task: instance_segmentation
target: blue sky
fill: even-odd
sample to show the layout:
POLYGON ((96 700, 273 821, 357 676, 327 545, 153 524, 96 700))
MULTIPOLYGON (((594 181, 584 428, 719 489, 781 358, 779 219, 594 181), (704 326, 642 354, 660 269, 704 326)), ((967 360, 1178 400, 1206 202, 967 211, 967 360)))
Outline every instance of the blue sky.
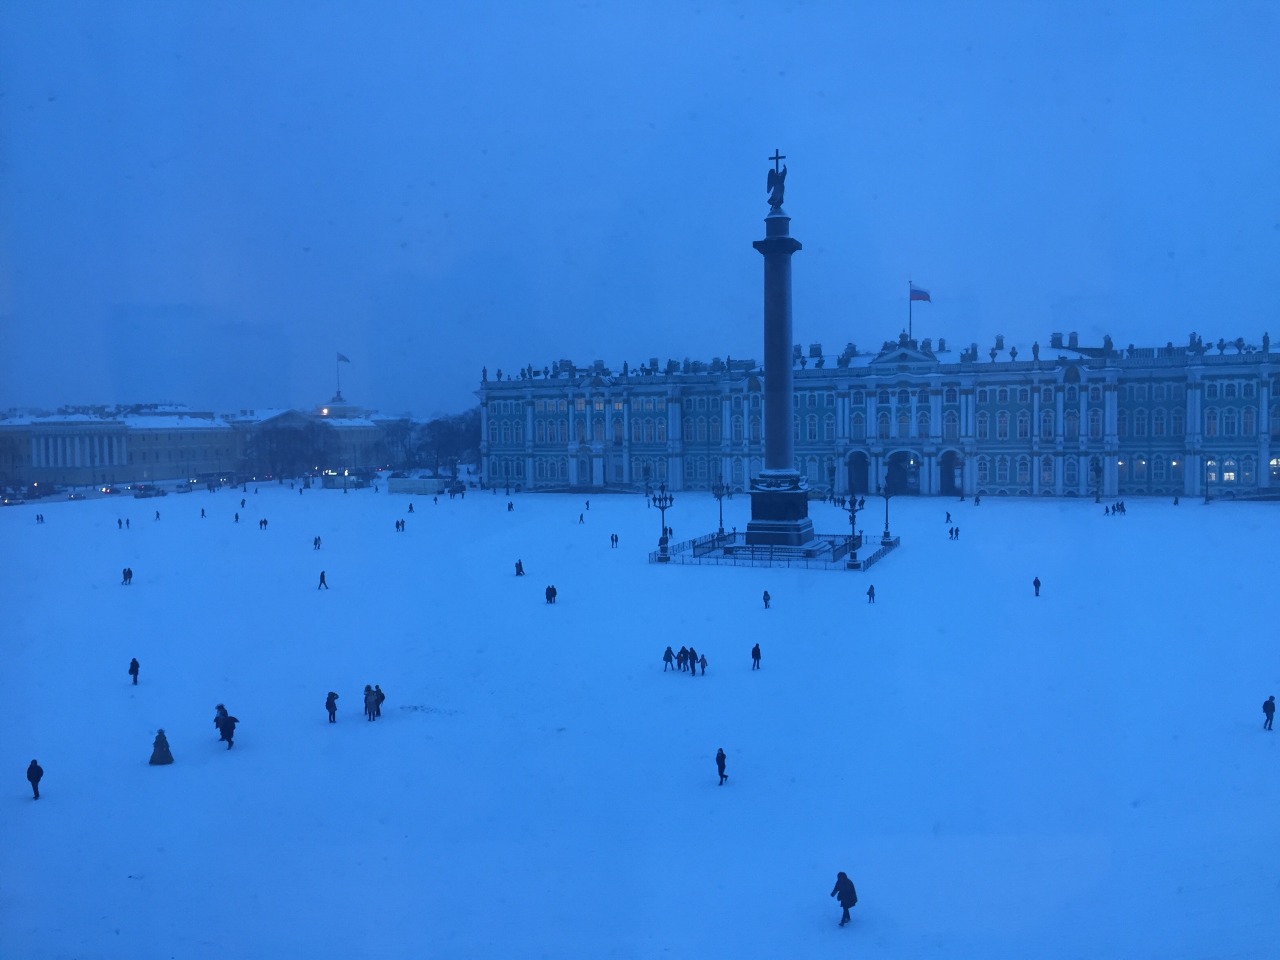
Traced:
POLYGON ((749 244, 764 233, 766 157, 780 147, 789 167, 786 208, 804 249, 794 260, 796 341, 873 349, 905 326, 907 279, 932 291, 933 303, 917 306, 915 334, 987 348, 997 333, 1024 347, 1057 331, 1144 345, 1271 334, 1280 290, 1280 134, 1275 120, 1280 16, 1269 3, 980 4, 660 4, 124 3, 3 6, 0 23, 0 406, 174 400, 217 410, 320 403, 332 394, 336 351, 353 359, 341 372, 347 398, 389 412, 450 412, 470 406, 480 371, 573 361, 761 356, 761 260, 749 244))

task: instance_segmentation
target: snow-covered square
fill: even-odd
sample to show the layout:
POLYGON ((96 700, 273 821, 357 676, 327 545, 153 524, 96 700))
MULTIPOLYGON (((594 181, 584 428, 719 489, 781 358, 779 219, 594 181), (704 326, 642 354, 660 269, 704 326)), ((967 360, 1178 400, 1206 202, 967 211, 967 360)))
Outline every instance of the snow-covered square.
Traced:
MULTIPOLYGON (((1090 501, 892 499, 889 523, 904 545, 867 573, 649 565, 660 521, 641 496, 522 496, 411 497, 256 485, 139 502, 119 496, 2 509, 5 696, 0 704, 6 789, 0 792, 0 957, 43 958, 423 957, 818 958, 1222 958, 1266 955, 1280 936, 1280 744, 1262 728, 1261 701, 1280 690, 1275 624, 1275 505, 1130 500, 1121 518, 1090 501), (705 676, 662 670, 665 645, 693 646, 709 660, 705 676), (828 892, 843 869, 860 897, 846 929, 828 892), (233 750, 220 742, 211 720, 219 702, 240 720, 233 750), (363 685, 379 683, 388 696, 376 723, 362 716, 363 685), (176 762, 148 765, 156 729, 165 729, 176 762), (22 777, 32 757, 46 770, 37 802, 22 777), (339 693, 337 724, 326 720, 327 691, 339 693), (727 753, 727 782, 716 776, 716 749, 727 753)), ((716 501, 688 492, 666 514, 678 541, 716 528, 716 501)), ((848 528, 843 512, 816 502, 810 512, 821 532, 848 528)), ((749 500, 725 500, 725 526, 746 527, 749 500)), ((859 524, 878 534, 884 502, 870 497, 859 524)))

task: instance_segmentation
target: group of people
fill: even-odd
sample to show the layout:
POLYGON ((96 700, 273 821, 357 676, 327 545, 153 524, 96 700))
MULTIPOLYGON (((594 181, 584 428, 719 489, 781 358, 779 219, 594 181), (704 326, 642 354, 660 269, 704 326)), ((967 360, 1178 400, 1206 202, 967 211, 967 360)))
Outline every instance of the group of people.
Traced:
POLYGON ((949 528, 949 539, 954 540, 958 540, 959 536, 959 526, 954 526, 949 528))
MULTIPOLYGON (((548 585, 545 590, 546 603, 551 604, 555 604, 558 592, 554 585, 548 585)), ((522 566, 518 575, 523 575, 522 566)))
MULTIPOLYGON (((364 688, 364 712, 367 720, 371 722, 380 717, 382 704, 386 698, 379 685, 375 684, 371 687, 367 683, 364 688)), ((326 708, 329 709, 330 722, 335 722, 336 704, 337 694, 331 691, 329 695, 330 699, 326 701, 326 708)))
MULTIPOLYGON (((1118 501, 1109 507, 1104 507, 1104 516, 1118 516, 1126 513, 1125 501, 1118 501)), ((1176 497, 1175 504, 1176 506, 1176 497)))
POLYGON ((122 578, 121 585, 131 585, 133 573, 132 569, 129 566, 122 569, 122 578))
POLYGON ((664 664, 663 672, 667 672, 668 668, 677 669, 682 672, 687 670, 693 675, 697 676, 697 668, 701 666, 701 671, 704 676, 708 662, 704 654, 699 656, 694 648, 682 646, 678 652, 673 653, 673 648, 669 644, 665 650, 662 657, 664 664))
POLYGON ((406 522, 403 518, 395 522, 395 530, 398 532, 404 532, 406 527, 406 522))

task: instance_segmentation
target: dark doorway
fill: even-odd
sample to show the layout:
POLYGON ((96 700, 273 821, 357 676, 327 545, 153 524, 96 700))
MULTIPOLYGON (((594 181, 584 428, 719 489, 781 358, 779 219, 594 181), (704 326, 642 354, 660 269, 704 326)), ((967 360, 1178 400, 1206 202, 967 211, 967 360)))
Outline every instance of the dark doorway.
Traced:
POLYGON ((890 495, 913 495, 919 493, 919 474, 920 460, 911 453, 899 452, 890 456, 887 463, 885 486, 890 495))
POLYGON ((847 462, 848 466, 849 495, 864 495, 870 492, 868 480, 869 470, 869 460, 866 454, 856 452, 849 455, 847 462))
POLYGON ((939 462, 940 494, 946 496, 959 496, 963 489, 963 458, 955 451, 946 451, 941 456, 939 462))

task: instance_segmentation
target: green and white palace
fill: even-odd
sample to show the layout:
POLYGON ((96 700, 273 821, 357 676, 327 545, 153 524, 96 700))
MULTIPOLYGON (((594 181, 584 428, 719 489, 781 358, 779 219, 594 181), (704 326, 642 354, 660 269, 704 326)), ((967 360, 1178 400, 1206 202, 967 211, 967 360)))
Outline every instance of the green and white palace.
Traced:
MULTIPOLYGON (((859 353, 853 344, 831 357, 817 344, 794 349, 794 462, 815 495, 875 493, 884 483, 892 493, 949 496, 1280 496, 1280 366, 1265 334, 1259 346, 1240 339, 1207 344, 1193 333, 1184 346, 1115 348, 1108 336, 1100 346, 1082 346, 1076 334, 1051 336, 1049 347, 1020 351, 1000 337, 983 353, 975 343, 955 354, 942 341, 916 340, 904 334, 874 353, 859 353)), ((529 490, 637 490, 664 484, 671 490, 707 490, 720 481, 741 492, 762 469, 762 370, 752 360, 652 361, 635 366, 576 365, 568 361, 483 378, 478 391, 482 419, 481 470, 487 484, 529 490)))

